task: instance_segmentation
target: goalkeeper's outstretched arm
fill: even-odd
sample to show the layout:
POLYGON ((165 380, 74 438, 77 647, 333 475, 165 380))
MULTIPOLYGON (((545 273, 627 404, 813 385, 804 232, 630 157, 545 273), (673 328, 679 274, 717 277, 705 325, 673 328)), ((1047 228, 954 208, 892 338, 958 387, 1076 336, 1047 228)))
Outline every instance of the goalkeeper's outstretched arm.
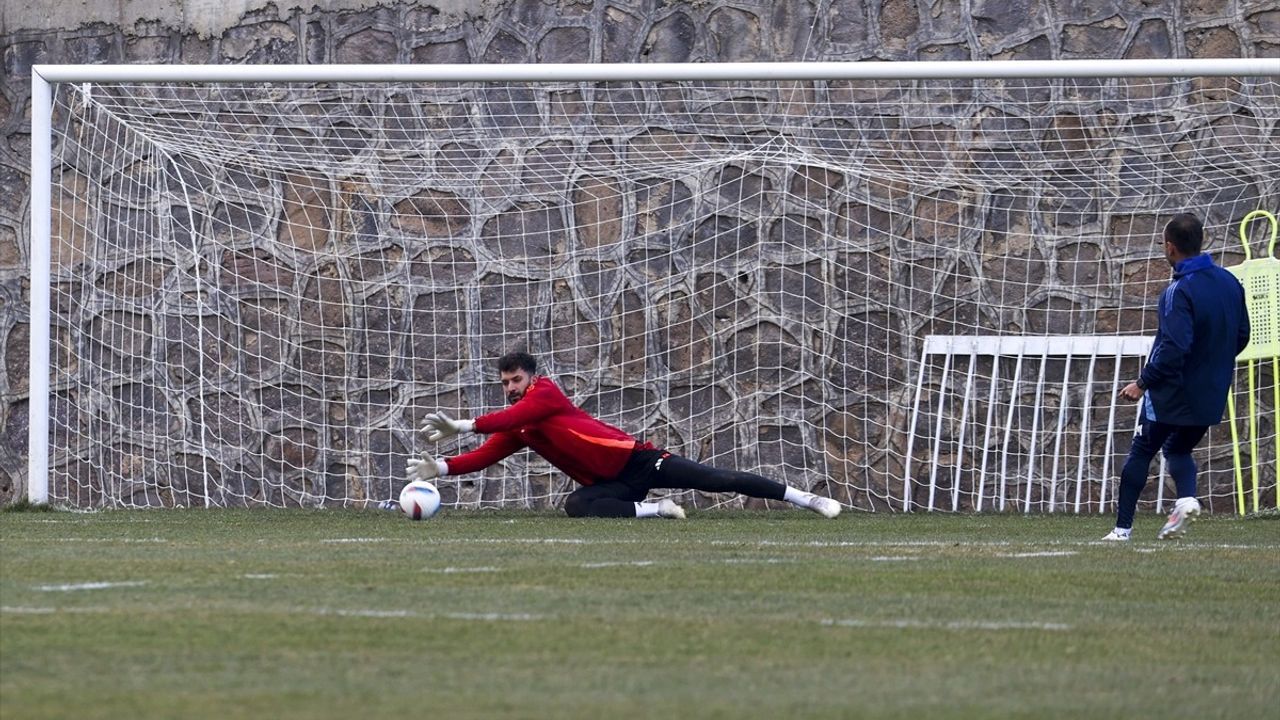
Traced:
POLYGON ((454 475, 459 475, 482 470, 498 462, 526 446, 515 433, 502 432, 491 435, 479 448, 450 458, 437 458, 425 453, 416 458, 410 458, 406 465, 406 481, 427 480, 454 475))
POLYGON ((455 420, 445 413, 441 411, 426 416, 424 424, 420 430, 426 437, 427 441, 438 442, 461 433, 469 434, 474 432, 474 420, 455 420))
POLYGON ((549 380, 539 383, 540 378, 533 378, 528 382, 527 391, 522 391, 510 407, 483 415, 473 420, 455 420, 446 413, 438 412, 427 415, 421 430, 428 441, 438 442, 460 434, 476 433, 487 434, 514 430, 534 424, 557 413, 574 409, 564 394, 555 389, 549 380))
POLYGON ((405 482, 412 482, 416 480, 429 481, 439 477, 448 475, 448 467, 445 459, 433 458, 424 453, 420 457, 410 458, 407 462, 405 470, 405 482))

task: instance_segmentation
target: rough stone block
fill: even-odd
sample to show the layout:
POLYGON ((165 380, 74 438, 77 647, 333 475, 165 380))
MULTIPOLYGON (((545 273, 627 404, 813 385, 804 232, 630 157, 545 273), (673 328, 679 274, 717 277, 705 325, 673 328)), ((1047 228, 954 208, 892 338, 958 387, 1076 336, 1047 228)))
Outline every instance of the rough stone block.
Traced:
POLYGON ((360 31, 337 42, 334 54, 337 62, 342 64, 395 63, 397 56, 397 45, 394 35, 384 31, 370 29, 360 31))
POLYGON ((3 60, 4 74, 9 77, 15 77, 29 80, 31 65, 48 62, 48 51, 45 41, 33 40, 35 41, 16 41, 7 44, 3 51, 3 60))
POLYGON ((1127 30, 1127 24, 1121 16, 1116 15, 1106 19, 1085 25, 1065 25, 1060 39, 1060 45, 1064 55, 1095 58, 1105 56, 1121 45, 1127 30))
POLYGON ((220 46, 222 55, 227 62, 277 64, 296 63, 299 59, 299 52, 296 34, 290 25, 282 22, 268 22, 230 28, 222 36, 220 46))
POLYGON ((463 64, 472 62, 465 38, 456 40, 446 41, 425 44, 413 49, 411 53, 411 59, 414 64, 463 64))
POLYGON ((642 21, 633 14, 611 5, 605 8, 602 17, 603 23, 601 35, 601 62, 610 63, 628 62, 636 60, 638 41, 643 37, 640 32, 642 27, 642 21))
POLYGON ((520 63, 529 61, 529 49, 526 43, 507 31, 499 31, 488 43, 482 57, 482 62, 495 64, 508 63, 520 63))
POLYGON ((452 237, 464 232, 471 224, 471 215, 466 204, 455 193, 427 190, 405 199, 395 204, 390 219, 391 226, 406 235, 421 236, 437 238, 452 237))
POLYGON ((697 41, 697 27, 693 19, 683 12, 675 12, 654 24, 651 28, 640 53, 640 61, 653 63, 666 62, 687 62, 693 60, 697 41))
POLYGON ((900 52, 910 45, 920 27, 920 15, 915 0, 882 0, 879 20, 880 34, 884 49, 900 52))
POLYGON ((1237 58, 1241 56, 1241 44, 1237 33, 1227 26, 1219 26, 1190 30, 1185 35, 1185 40, 1189 56, 1196 58, 1237 58))
POLYGON ((624 211, 624 196, 618 182, 605 178, 585 177, 578 181, 573 197, 574 206, 574 224, 579 246, 585 248, 612 248, 622 239, 622 222, 624 211))
POLYGON ((214 392, 188 399, 191 434, 190 440, 196 443, 211 442, 238 448, 248 449, 260 446, 259 424, 252 409, 238 395, 222 392, 214 392))
POLYGON ((0 224, 0 270, 25 267, 27 263, 24 253, 18 242, 18 233, 15 227, 5 224, 0 224))
POLYGON ((867 0, 833 0, 829 6, 828 15, 831 26, 828 35, 830 42, 845 45, 861 45, 869 40, 870 24, 867 0))
POLYGON ((536 51, 536 61, 546 63, 586 63, 592 61, 592 35, 585 27, 556 27, 547 32, 539 42, 536 51))
POLYGON ((711 59, 723 62, 749 62, 761 56, 762 48, 762 34, 760 18, 749 12, 734 7, 720 7, 709 14, 707 21, 707 28, 711 59))

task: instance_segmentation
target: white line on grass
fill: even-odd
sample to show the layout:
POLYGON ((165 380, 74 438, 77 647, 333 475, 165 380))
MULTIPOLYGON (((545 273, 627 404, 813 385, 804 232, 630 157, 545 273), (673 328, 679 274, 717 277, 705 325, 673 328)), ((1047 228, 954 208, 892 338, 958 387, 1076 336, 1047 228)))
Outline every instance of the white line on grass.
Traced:
POLYGON ((996 557, 1007 558, 1051 557, 1061 557, 1078 555, 1078 551, 1046 551, 1043 552, 1007 553, 997 554, 996 557))
POLYGON ((136 587, 145 585, 147 581, 125 581, 121 582, 91 582, 71 584, 45 585, 34 586, 33 590, 44 592, 62 592, 86 590, 93 590, 126 587, 136 587))
MULTIPOLYGON (((824 548, 891 547, 958 548, 1007 548, 1040 546, 1059 547, 1113 547, 1124 544, 1096 540, 1056 541, 931 541, 924 540, 882 541, 873 540, 861 541, 778 541, 770 540, 754 541, 709 540, 698 543, 712 545, 754 545, 764 547, 805 547, 824 548)), ((1217 549, 1268 550, 1280 549, 1280 544, 1256 544, 1198 543, 1194 541, 1181 540, 1175 543, 1163 543, 1162 548, 1192 550, 1217 549)), ((677 544, 682 541, 670 541, 677 544)))
MULTIPOLYGON (((552 616, 524 613, 422 612, 410 610, 344 609, 317 608, 301 611, 312 615, 380 619, 397 619, 408 618, 441 619, 461 621, 500 622, 524 622, 550 620, 552 616)), ((48 607, 13 606, 0 606, 0 614, 41 615, 60 613, 97 614, 117 612, 117 609, 96 607, 64 608, 48 607)))
POLYGON ((867 559, 876 562, 907 561, 915 561, 924 559, 918 556, 874 556, 867 559))
POLYGON ((242 577, 246 579, 253 579, 257 580, 266 579, 274 579, 278 577, 278 575, 274 573, 255 573, 253 574, 244 574, 242 577))
POLYGON ((334 615, 344 617, 357 617, 378 619, 393 618, 422 618, 426 619, 437 618, 453 620, 474 621, 536 621, 549 619, 549 616, 521 613, 473 613, 451 612, 438 613, 432 612, 422 613, 412 610, 379 610, 371 609, 337 610, 321 608, 309 611, 313 614, 320 615, 334 615))
POLYGON ((447 619, 458 620, 499 621, 536 621, 549 619, 547 616, 519 613, 510 614, 506 613, 444 613, 440 616, 447 619))
MULTIPOLYGON (((725 539, 625 538, 596 538, 592 539, 572 538, 433 538, 422 541, 437 546, 441 544, 467 544, 472 547, 481 544, 511 544, 515 546, 533 546, 539 544, 589 544, 596 546, 631 544, 644 544, 648 546, 726 546, 749 547, 843 548, 882 548, 905 547, 940 548, 973 548, 1064 547, 1114 547, 1116 543, 1096 541, 729 541, 725 539)), ((1200 543, 1192 541, 1181 541, 1177 543, 1165 543, 1163 547, 1171 551, 1240 550, 1256 550, 1269 551, 1280 550, 1280 544, 1200 543)), ((317 541, 323 543, 377 543, 382 542, 407 543, 406 538, 334 538, 317 541)), ((165 542, 158 538, 154 542, 165 542)))
POLYGON ((418 614, 412 611, 404 610, 335 610, 331 611, 323 610, 316 613, 322 615, 336 615, 346 617, 389 618, 395 618, 418 617, 418 614))
POLYGON ((148 538, 122 538, 118 537, 92 538, 63 537, 65 538, 52 538, 39 541, 42 542, 85 543, 169 543, 168 539, 156 537, 148 538))
MULTIPOLYGON (((1043 547, 1111 547, 1116 544, 1093 540, 1057 541, 1012 541, 884 540, 836 541, 720 540, 696 540, 645 538, 598 538, 589 540, 580 538, 439 538, 424 538, 421 542, 433 545, 514 545, 518 546, 541 545, 632 545, 659 546, 709 545, 718 546, 806 548, 996 548, 1043 547)), ((1198 543, 1192 540, 1182 540, 1176 543, 1166 543, 1163 547, 1188 551, 1218 549, 1263 550, 1270 551, 1280 549, 1280 544, 1257 544, 1198 543)), ((325 544, 394 542, 401 545, 411 541, 404 538, 363 537, 327 539, 317 541, 325 544)), ((157 537, 154 541, 165 542, 157 537)))
POLYGON ((1072 629, 1071 625, 1061 623, 1035 622, 977 621, 968 620, 954 621, 888 620, 840 619, 823 619, 820 624, 828 626, 868 628, 914 629, 974 630, 1000 631, 1007 630, 1032 630, 1067 631, 1072 629))
MULTIPOLYGON (((559 567, 577 567, 581 569, 598 569, 616 567, 652 567, 661 564, 672 564, 649 560, 640 561, 603 561, 573 564, 558 564, 559 567)), ((694 561, 694 564, 724 564, 728 565, 751 564, 795 564, 797 559, 769 557, 771 558, 732 558, 713 560, 694 561)), ((441 568, 423 567, 422 572, 437 574, 494 573, 512 569, 489 566, 467 567, 450 567, 441 568)), ((902 558, 870 558, 874 560, 883 559, 915 560, 922 559, 915 557, 904 557, 902 558)), ((681 561, 672 561, 676 564, 689 564, 681 561)))
POLYGON ((862 540, 858 541, 787 541, 765 540, 744 543, 739 541, 713 540, 708 544, 725 545, 750 544, 765 547, 792 547, 837 548, 852 547, 951 547, 974 546, 1006 547, 1023 543, 1015 543, 1011 541, 993 541, 971 542, 914 540, 890 541, 862 540))
POLYGON ((110 608, 92 607, 82 607, 68 608, 46 607, 12 606, 0 606, 0 613, 7 614, 38 614, 42 615, 46 614, 63 613, 93 614, 112 612, 110 608))
MULTIPOLYGON (((1160 550, 1174 551, 1179 550, 1191 551, 1198 550, 1218 550, 1225 549, 1248 550, 1264 550, 1269 551, 1280 550, 1280 545, 1272 544, 1263 544, 1253 545, 1222 543, 1198 543, 1194 541, 1180 540, 1174 542, 1153 540, 1153 545, 1146 549, 1147 552, 1154 552, 1160 550)), ((1070 543, 1043 543, 1053 545, 1063 545, 1083 547, 1101 547, 1120 548, 1129 547, 1132 543, 1094 540, 1096 541, 1081 541, 1070 543)))

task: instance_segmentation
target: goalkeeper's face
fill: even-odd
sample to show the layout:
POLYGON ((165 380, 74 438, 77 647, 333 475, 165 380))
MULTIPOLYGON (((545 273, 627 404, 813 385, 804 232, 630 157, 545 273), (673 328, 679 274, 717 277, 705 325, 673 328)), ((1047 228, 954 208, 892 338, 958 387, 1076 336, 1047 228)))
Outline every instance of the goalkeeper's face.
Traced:
POLYGON ((521 368, 516 370, 508 372, 504 371, 500 373, 500 377, 502 386, 509 403, 513 404, 521 399, 524 395, 532 381, 532 376, 521 368))

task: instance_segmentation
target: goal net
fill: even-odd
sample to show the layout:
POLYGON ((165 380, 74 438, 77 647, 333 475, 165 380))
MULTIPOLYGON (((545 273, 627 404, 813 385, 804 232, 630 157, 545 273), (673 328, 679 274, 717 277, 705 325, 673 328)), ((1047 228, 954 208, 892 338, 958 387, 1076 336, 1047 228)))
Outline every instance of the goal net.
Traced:
MULTIPOLYGON (((432 447, 414 431, 430 411, 470 418, 504 406, 492 361, 512 348, 530 351, 579 406, 608 423, 697 461, 764 474, 865 509, 1109 510, 1136 419, 1134 405, 1113 400, 1144 359, 1121 339, 1154 335, 1156 298, 1170 278, 1158 236, 1169 214, 1190 210, 1206 221, 1207 249, 1221 265, 1240 263, 1239 220, 1280 199, 1280 78, 1262 62, 1236 61, 1231 74, 1185 62, 1141 78, 1124 62, 1092 65, 1078 77, 1018 77, 1001 63, 897 64, 898 79, 873 77, 883 64, 753 66, 632 67, 604 80, 588 67, 501 70, 481 67, 432 76, 430 67, 330 68, 326 77, 223 67, 212 82, 185 73, 84 76, 37 67, 51 82, 47 161, 49 240, 39 233, 42 203, 33 202, 33 277, 32 488, 46 487, 50 501, 79 506, 358 506, 395 496, 407 456, 425 450, 446 456, 474 446, 477 437, 432 447)), ((1259 493, 1275 507, 1275 375, 1266 362, 1258 364, 1256 419, 1235 443, 1223 424, 1197 449, 1202 493, 1221 512, 1235 508, 1234 449, 1262 469, 1259 493)), ((556 506, 572 486, 536 455, 521 452, 485 472, 441 483, 446 507, 556 506)), ((752 504, 738 497, 687 495, 699 507, 752 504)), ((1150 485, 1144 507, 1163 499, 1161 483, 1150 485)))

